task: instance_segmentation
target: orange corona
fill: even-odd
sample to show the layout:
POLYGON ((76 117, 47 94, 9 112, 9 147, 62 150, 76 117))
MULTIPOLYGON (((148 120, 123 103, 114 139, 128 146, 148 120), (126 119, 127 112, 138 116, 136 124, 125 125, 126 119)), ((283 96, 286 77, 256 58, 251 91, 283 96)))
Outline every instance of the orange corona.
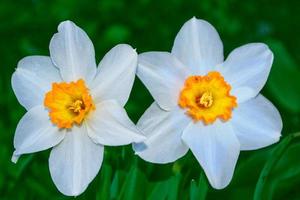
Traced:
POLYGON ((72 82, 68 83, 64 82, 60 83, 52 83, 52 90, 48 92, 45 96, 44 103, 45 106, 49 111, 50 120, 60 128, 71 128, 75 122, 79 126, 90 111, 96 109, 91 96, 88 89, 85 85, 85 82, 81 79, 76 82, 72 82))
POLYGON ((187 110, 187 114, 192 117, 195 122, 202 120, 206 124, 210 124, 214 122, 217 118, 227 121, 231 118, 233 108, 237 107, 236 97, 230 95, 231 86, 227 83, 219 72, 211 72, 204 76, 191 76, 186 79, 184 86, 180 93, 178 103, 180 107, 187 110))

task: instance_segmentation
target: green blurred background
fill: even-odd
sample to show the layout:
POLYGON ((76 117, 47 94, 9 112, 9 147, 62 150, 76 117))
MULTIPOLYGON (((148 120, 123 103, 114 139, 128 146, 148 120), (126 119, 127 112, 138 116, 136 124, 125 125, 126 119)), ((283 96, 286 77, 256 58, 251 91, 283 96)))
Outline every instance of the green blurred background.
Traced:
MULTIPOLYGON (((17 101, 11 88, 10 79, 18 61, 27 55, 49 55, 48 44, 60 21, 68 19, 73 21, 87 32, 94 44, 98 63, 108 49, 119 43, 129 43, 140 52, 156 50, 169 51, 176 35, 183 23, 194 16, 207 20, 216 27, 224 43, 225 55, 238 46, 252 42, 266 42, 275 54, 274 64, 268 81, 262 93, 272 101, 280 111, 284 123, 283 136, 280 142, 267 148, 241 153, 231 184, 224 190, 215 190, 210 187, 198 163, 190 152, 183 158, 171 164, 161 165, 146 163, 133 154, 131 146, 106 148, 104 161, 100 172, 88 188, 78 199, 175 199, 266 199, 300 199, 300 141, 296 132, 300 130, 300 56, 299 52, 300 40, 300 1, 264 0, 259 1, 245 0, 214 1, 210 0, 193 1, 187 0, 157 0, 125 1, 117 0, 87 1, 59 0, 46 1, 40 0, 22 1, 0 0, 0 114, 0 199, 71 199, 60 194, 52 182, 48 167, 49 150, 42 152, 23 156, 15 166, 10 160, 13 149, 13 138, 16 125, 25 111, 17 101)), ((136 80, 130 99, 125 108, 135 123, 153 100, 140 81, 136 80)))

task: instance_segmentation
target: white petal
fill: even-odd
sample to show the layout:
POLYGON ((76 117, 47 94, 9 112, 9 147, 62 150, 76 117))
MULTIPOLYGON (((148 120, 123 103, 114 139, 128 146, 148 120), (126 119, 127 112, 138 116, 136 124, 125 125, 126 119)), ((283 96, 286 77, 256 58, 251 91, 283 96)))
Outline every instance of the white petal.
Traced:
POLYGON ((96 144, 88 137, 86 129, 84 125, 80 127, 74 126, 71 131, 67 132, 64 140, 58 145, 52 149, 49 160, 49 165, 51 176, 55 184, 59 191, 66 195, 71 196, 77 196, 86 190, 89 184, 95 177, 100 170, 103 158, 104 146, 96 144))
POLYGON ((135 125, 129 118, 124 108, 120 106, 118 102, 114 101, 104 101, 96 105, 96 110, 92 113, 91 113, 89 117, 86 121, 87 126, 88 134, 93 140, 94 142, 99 144, 113 146, 124 145, 129 144, 133 142, 141 142, 146 138, 140 134, 135 125))
POLYGON ((17 126, 15 135, 14 140, 14 146, 15 148, 14 157, 17 157, 23 154, 41 151, 52 147, 56 145, 61 141, 62 141, 65 136, 65 132, 60 130, 56 126, 52 124, 48 116, 48 111, 42 106, 36 106, 28 111, 23 117, 20 121, 17 126))
POLYGON ((137 75, 146 86, 159 106, 165 110, 169 110, 177 104, 180 91, 184 84, 185 79, 187 78, 190 73, 187 68, 184 67, 182 63, 171 54, 167 52, 147 52, 139 55, 137 75))
POLYGON ((233 117, 231 121, 234 130, 240 142, 241 146, 241 150, 252 150, 261 148, 272 144, 278 142, 281 135, 282 125, 282 121, 279 113, 277 109, 273 106, 271 102, 261 95, 260 95, 253 99, 239 105, 234 111, 233 117))
POLYGON ((90 88, 93 97, 95 102, 98 103, 101 101, 114 99, 118 100, 121 105, 124 106, 128 99, 134 82, 137 64, 137 54, 135 50, 131 46, 124 44, 120 44, 111 49, 103 58, 99 65, 97 74, 90 88))
POLYGON ((212 186, 217 189, 221 189, 227 186, 230 182, 232 178, 234 170, 238 157, 240 149, 239 142, 235 135, 231 125, 229 122, 224 123, 219 121, 217 121, 211 125, 206 126, 200 122, 196 123, 191 123, 185 130, 182 136, 182 138, 190 148, 193 153, 204 170, 209 181, 212 186))
POLYGON ((163 110, 154 102, 145 112, 138 122, 137 126, 148 139, 143 143, 134 144, 133 147, 137 155, 138 155, 143 159, 149 162, 156 163, 168 163, 173 162, 185 155, 188 151, 188 147, 182 142, 181 137, 183 131, 192 119, 185 115, 183 110, 178 107, 173 109, 172 111, 167 111, 163 110))
POLYGON ((210 71, 218 64, 223 62, 223 45, 221 40, 217 32, 213 26, 206 21, 202 20, 199 20, 194 17, 185 23, 176 36, 172 50, 172 54, 173 54, 186 65, 187 65, 194 74, 198 74, 203 75, 210 71))
POLYGON ((28 110, 38 105, 42 105, 44 100, 44 94, 50 90, 53 82, 60 82, 61 78, 58 70, 52 63, 50 57, 42 56, 30 56, 26 57, 19 61, 18 66, 12 77, 12 87, 16 95, 19 102, 28 110))
POLYGON ((224 63, 219 66, 219 68, 225 79, 232 87, 232 91, 231 94, 237 97, 239 103, 243 102, 247 100, 256 96, 260 91, 263 87, 267 80, 271 67, 273 60, 273 54, 266 44, 259 43, 252 43, 240 47, 232 51, 224 63))
POLYGON ((96 68, 94 47, 91 41, 86 33, 80 28, 70 21, 63 21, 58 27, 58 33, 54 34, 50 42, 50 54, 53 62, 60 70, 62 77, 66 82, 75 81, 79 79, 84 79, 88 85, 94 77, 96 73, 96 68))

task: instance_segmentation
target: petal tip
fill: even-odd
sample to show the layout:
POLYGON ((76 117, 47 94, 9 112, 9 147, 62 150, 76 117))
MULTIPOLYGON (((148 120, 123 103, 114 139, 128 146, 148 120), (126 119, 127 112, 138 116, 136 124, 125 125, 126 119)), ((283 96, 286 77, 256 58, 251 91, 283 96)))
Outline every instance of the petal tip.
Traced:
POLYGON ((274 143, 280 142, 278 141, 280 140, 282 136, 281 132, 278 132, 274 138, 274 143))
POLYGON ((60 22, 59 26, 58 24, 58 30, 59 32, 63 30, 65 28, 69 28, 76 25, 75 24, 75 23, 70 20, 67 20, 65 21, 60 22))
POLYGON ((211 185, 214 189, 221 190, 225 188, 230 184, 231 180, 231 179, 226 181, 224 180, 220 180, 222 179, 215 178, 215 180, 212 180, 208 179, 211 185))
POLYGON ((229 185, 229 183, 227 184, 211 184, 211 185, 214 189, 221 190, 225 188, 229 185))
POLYGON ((20 156, 15 154, 14 152, 11 158, 11 163, 12 161, 15 165, 16 164, 20 156))

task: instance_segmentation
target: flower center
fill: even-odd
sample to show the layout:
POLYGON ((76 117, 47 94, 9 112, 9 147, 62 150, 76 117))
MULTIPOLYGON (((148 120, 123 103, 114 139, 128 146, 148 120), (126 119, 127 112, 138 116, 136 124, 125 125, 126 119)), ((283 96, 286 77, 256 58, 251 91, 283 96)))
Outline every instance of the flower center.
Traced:
POLYGON ((180 93, 178 103, 181 108, 187 110, 187 114, 196 122, 202 120, 206 124, 211 124, 218 118, 224 121, 230 120, 232 114, 232 110, 237 106, 236 97, 230 95, 231 86, 227 83, 219 72, 213 71, 204 76, 191 76, 186 79, 184 86, 180 93))
POLYGON ((93 102, 92 98, 87 87, 85 86, 85 82, 81 79, 77 80, 79 81, 67 83, 63 82, 59 83, 52 83, 52 90, 45 94, 44 105, 49 111, 50 120, 60 128, 70 128, 75 124, 80 125, 87 115, 91 110, 95 110, 95 106, 93 102))
POLYGON ((74 111, 72 112, 79 113, 83 108, 83 101, 81 100, 77 100, 69 106, 69 109, 74 111))
POLYGON ((201 107, 202 106, 206 108, 207 108, 211 107, 213 103, 213 99, 212 92, 207 91, 203 93, 200 97, 196 98, 196 101, 197 105, 201 107))

